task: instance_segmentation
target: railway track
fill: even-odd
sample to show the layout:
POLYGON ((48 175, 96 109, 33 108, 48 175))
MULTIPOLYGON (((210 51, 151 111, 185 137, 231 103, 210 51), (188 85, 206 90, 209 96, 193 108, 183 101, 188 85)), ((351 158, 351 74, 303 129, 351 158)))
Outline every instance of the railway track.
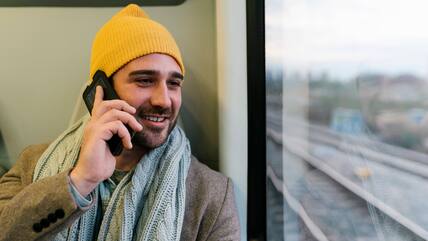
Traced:
MULTIPOLYGON (((351 192, 347 191, 344 187, 330 179, 326 174, 316 170, 304 179, 312 185, 301 186, 298 194, 290 188, 280 179, 276 176, 272 168, 268 167, 268 179, 273 184, 275 191, 283 196, 288 208, 285 214, 286 217, 291 215, 291 212, 297 214, 300 223, 298 233, 285 233, 285 238, 276 240, 311 240, 326 241, 382 240, 387 241, 399 240, 402 241, 406 240, 416 241, 425 240, 373 207, 369 205, 362 199, 357 197, 351 192), (294 239, 289 239, 288 236, 294 237, 294 239)), ((284 226, 291 225, 286 223, 291 221, 286 218, 284 226)))
MULTIPOLYGON (((352 151, 341 146, 337 139, 327 135, 317 134, 318 136, 309 140, 300 140, 294 136, 289 136, 286 143, 282 143, 282 135, 272 129, 267 129, 268 138, 283 147, 315 170, 307 178, 319 181, 312 181, 312 190, 306 190, 307 194, 316 192, 318 196, 322 195, 322 189, 329 186, 330 194, 334 192, 333 198, 339 203, 351 203, 358 212, 352 216, 359 216, 359 220, 366 220, 362 222, 349 222, 353 229, 349 233, 362 234, 364 240, 391 240, 395 237, 401 237, 395 240, 428 240, 428 233, 424 226, 403 214, 392 205, 368 190, 364 186, 356 184, 349 175, 340 170, 308 151, 308 143, 311 149, 316 145, 312 142, 317 142, 335 149, 335 151, 343 153, 347 156, 358 155, 360 159, 363 152, 364 161, 376 162, 416 176, 420 176, 426 179, 425 164, 420 162, 413 162, 400 158, 394 157, 389 154, 381 153, 373 154, 373 150, 367 149, 366 144, 360 145, 356 141, 351 146, 359 151, 352 151), (415 163, 423 168, 409 167, 408 163, 415 163), (388 232, 381 231, 386 227, 394 227, 388 232), (346 200, 338 201, 345 196, 346 200), (325 185, 316 185, 323 182, 325 185), (391 163, 391 159, 396 162, 391 163)), ((319 227, 318 223, 325 223, 319 215, 314 214, 312 206, 316 206, 316 200, 308 201, 308 194, 304 200, 309 203, 305 205, 301 197, 293 197, 287 186, 279 175, 275 174, 275 169, 268 166, 268 176, 277 190, 282 195, 289 206, 301 219, 307 229, 316 240, 358 240, 353 238, 338 239, 337 231, 328 227, 319 227), (309 213, 317 218, 311 221, 309 213)), ((339 231, 341 238, 345 234, 339 231)), ((305 192, 300 191, 300 195, 305 192)), ((346 213, 343 209, 341 212, 346 213)))

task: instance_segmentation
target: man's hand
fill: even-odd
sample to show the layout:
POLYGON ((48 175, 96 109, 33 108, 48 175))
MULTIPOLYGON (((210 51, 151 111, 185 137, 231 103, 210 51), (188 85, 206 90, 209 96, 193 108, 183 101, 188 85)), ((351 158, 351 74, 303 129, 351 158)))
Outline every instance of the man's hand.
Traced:
POLYGON ((81 147, 80 154, 77 164, 70 174, 71 181, 83 196, 87 196, 98 184, 112 175, 115 169, 116 160, 110 151, 106 141, 112 138, 113 134, 118 134, 122 141, 124 148, 132 149, 131 136, 125 125, 126 124, 137 132, 141 131, 143 128, 133 115, 136 111, 136 109, 123 100, 103 100, 103 90, 101 86, 97 86, 91 119, 86 125, 83 136, 83 142, 81 147))

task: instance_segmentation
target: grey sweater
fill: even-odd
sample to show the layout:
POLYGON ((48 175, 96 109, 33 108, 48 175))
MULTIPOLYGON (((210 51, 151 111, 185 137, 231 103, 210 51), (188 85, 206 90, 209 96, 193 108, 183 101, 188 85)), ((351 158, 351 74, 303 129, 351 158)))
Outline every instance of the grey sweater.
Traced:
MULTIPOLYGON (((0 241, 50 240, 60 231, 70 225, 88 209, 77 207, 70 190, 67 175, 69 170, 50 177, 45 178, 35 183, 32 182, 33 173, 38 159, 48 145, 34 145, 25 149, 12 169, 0 179, 0 226, 2 230, 0 234, 0 241)), ((239 240, 239 222, 234 197, 232 181, 223 175, 210 169, 193 157, 186 181, 186 203, 185 214, 181 236, 181 240, 189 241, 196 240, 239 240)))

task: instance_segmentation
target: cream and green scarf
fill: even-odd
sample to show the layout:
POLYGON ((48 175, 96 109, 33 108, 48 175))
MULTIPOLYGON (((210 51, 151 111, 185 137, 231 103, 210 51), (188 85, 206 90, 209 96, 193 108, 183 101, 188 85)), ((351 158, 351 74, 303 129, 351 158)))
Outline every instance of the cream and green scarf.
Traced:
MULTIPOLYGON (((189 143, 184 133, 179 127, 175 127, 164 144, 154 149, 144 156, 133 170, 125 176, 111 194, 105 183, 101 183, 93 192, 93 196, 99 197, 103 200, 109 200, 101 221, 98 236, 94 238, 94 232, 98 209, 102 208, 98 201, 78 219, 73 224, 70 228, 63 230, 56 236, 54 240, 77 240, 81 241, 100 240, 179 240, 183 223, 185 207, 185 182, 190 163, 191 153, 189 143)), ((44 177, 51 176, 68 169, 75 165, 78 158, 84 127, 90 116, 87 115, 59 136, 47 149, 40 158, 36 166, 33 180, 34 182, 44 177)))

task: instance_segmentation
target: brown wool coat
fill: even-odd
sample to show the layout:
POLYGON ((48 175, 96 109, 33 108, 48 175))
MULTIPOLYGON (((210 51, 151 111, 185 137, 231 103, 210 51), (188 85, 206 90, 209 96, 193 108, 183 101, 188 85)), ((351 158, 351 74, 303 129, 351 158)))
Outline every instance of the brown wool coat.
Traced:
MULTIPOLYGON (((67 171, 42 179, 36 183, 32 183, 33 173, 38 159, 48 145, 34 145, 25 149, 12 169, 0 179, 0 241, 10 241, 51 240, 56 233, 65 228, 86 211, 77 208, 69 189, 67 171), (33 230, 39 228, 39 233, 33 230)), ((239 240, 239 224, 231 180, 223 175, 213 171, 193 157, 186 181, 186 197, 185 214, 181 236, 181 240, 185 241, 200 240, 208 240, 212 241, 223 240, 239 240)))

